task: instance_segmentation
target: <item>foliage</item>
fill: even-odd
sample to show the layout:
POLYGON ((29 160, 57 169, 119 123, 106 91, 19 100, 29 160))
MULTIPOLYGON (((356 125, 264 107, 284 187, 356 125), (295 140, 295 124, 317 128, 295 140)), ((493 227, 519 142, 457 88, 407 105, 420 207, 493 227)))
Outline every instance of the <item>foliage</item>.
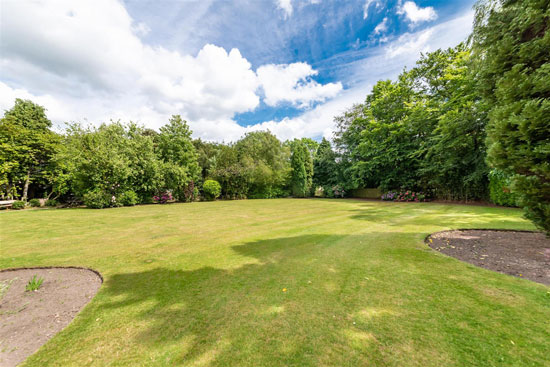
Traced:
POLYGON ((379 187, 384 191, 408 188, 413 190, 434 191, 439 197, 462 200, 479 199, 486 197, 487 177, 484 143, 487 108, 477 95, 474 75, 467 70, 470 63, 470 50, 462 44, 453 49, 440 50, 422 56, 413 69, 401 73, 396 81, 380 81, 375 85, 363 104, 354 106, 336 119, 335 143, 340 174, 339 182, 347 189, 366 187, 379 187))
POLYGON ((342 186, 338 185, 327 185, 322 187, 323 196, 329 198, 343 198, 345 195, 345 191, 342 186))
POLYGON ((118 201, 124 206, 133 206, 139 203, 139 198, 137 194, 133 191, 129 190, 124 192, 118 197, 118 201))
POLYGON ((165 192, 163 192, 158 195, 153 196, 153 200, 155 203, 164 204, 168 203, 169 201, 173 201, 174 199, 171 192, 167 191, 165 192))
POLYGON ((411 202, 421 202, 428 201, 428 195, 422 192, 416 192, 407 190, 399 192, 390 191, 382 195, 381 199, 385 201, 411 202))
POLYGON ((220 196, 221 192, 221 186, 217 181, 213 180, 206 180, 203 185, 203 189, 204 195, 207 200, 212 201, 216 199, 220 196))
POLYGON ((164 189, 172 192, 176 200, 183 201, 188 201, 186 194, 190 182, 198 180, 200 176, 200 168, 198 164, 196 151, 191 138, 191 131, 188 126, 186 121, 182 120, 179 115, 173 115, 168 124, 160 128, 160 132, 156 137, 156 152, 163 163, 161 167, 162 175, 164 179, 164 189))
POLYGON ((41 205, 40 200, 36 198, 32 198, 34 199, 29 200, 29 202, 28 202, 31 207, 40 207, 41 205))
POLYGON ((46 199, 45 206, 52 207, 56 207, 58 205, 58 201, 54 199, 48 199, 47 201, 46 199))
POLYGON ((291 160, 291 185, 292 195, 296 197, 307 197, 312 195, 313 164, 311 154, 306 144, 301 140, 294 140, 291 144, 291 153, 292 151, 291 160))
POLYGON ((517 206, 517 195, 511 191, 512 177, 497 169, 493 169, 489 174, 489 193, 491 202, 498 205, 505 206, 517 206))
POLYGON ((338 170, 339 171, 335 153, 332 149, 330 142, 327 139, 323 138, 314 157, 313 164, 313 184, 314 188, 334 185, 339 182, 338 170))
POLYGON ((538 227, 550 233, 550 57, 548 51, 550 47, 550 5, 548 1, 532 0, 518 1, 492 0, 479 2, 476 6, 476 14, 472 39, 473 47, 478 61, 476 67, 481 92, 491 107, 487 141, 488 145, 488 162, 494 167, 512 175, 512 189, 518 196, 520 205, 524 208, 526 217, 533 221, 538 227))
POLYGON ((14 107, 6 112, 0 120, 0 194, 9 197, 21 197, 23 201, 26 201, 30 184, 46 186, 50 184, 51 172, 56 169, 55 165, 52 159, 61 146, 59 136, 50 130, 52 125, 46 116, 44 108, 28 100, 16 99, 14 107))
POLYGON ((85 205, 89 208, 96 209, 100 209, 105 208, 111 206, 111 202, 112 196, 107 193, 103 190, 99 188, 95 188, 95 189, 88 192, 83 195, 83 201, 85 205))
POLYGON ((37 275, 34 275, 29 281, 26 285, 25 290, 28 291, 36 291, 42 286, 44 279, 41 277, 37 277, 37 275))
POLYGON ((15 210, 18 210, 25 209, 26 203, 23 201, 14 201, 12 204, 11 208, 15 210))
POLYGON ((244 172, 248 187, 246 195, 253 198, 270 198, 280 189, 285 185, 288 178, 289 167, 288 166, 288 148, 284 146, 273 134, 268 131, 249 132, 240 140, 236 142, 235 147, 237 154, 238 160, 244 172))
POLYGON ((268 198, 277 197, 286 193, 285 189, 288 184, 289 170, 289 150, 287 146, 282 144, 275 136, 268 131, 259 131, 246 134, 243 138, 233 144, 219 145, 209 151, 216 155, 208 159, 208 177, 218 181, 222 188, 222 196, 227 199, 254 198, 268 198))

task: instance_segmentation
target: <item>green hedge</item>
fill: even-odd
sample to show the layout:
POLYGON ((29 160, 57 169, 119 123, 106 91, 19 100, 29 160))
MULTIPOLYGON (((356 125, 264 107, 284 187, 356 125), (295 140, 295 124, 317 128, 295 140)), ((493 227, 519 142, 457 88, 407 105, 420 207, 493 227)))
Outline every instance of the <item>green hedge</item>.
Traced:
POLYGON ((503 206, 509 206, 516 207, 518 206, 517 201, 518 197, 515 193, 511 192, 511 176, 499 170, 493 169, 489 174, 489 189, 490 201, 495 204, 503 206))

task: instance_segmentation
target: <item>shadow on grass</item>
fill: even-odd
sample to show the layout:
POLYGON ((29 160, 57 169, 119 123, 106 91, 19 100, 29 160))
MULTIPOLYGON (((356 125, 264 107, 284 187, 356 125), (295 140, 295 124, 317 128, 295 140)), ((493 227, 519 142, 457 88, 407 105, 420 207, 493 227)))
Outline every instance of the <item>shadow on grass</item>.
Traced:
MULTIPOLYGON (((158 268, 141 272, 117 274, 105 280, 105 290, 115 301, 101 306, 123 312, 126 307, 130 314, 138 313, 137 325, 147 325, 137 333, 136 342, 159 346, 166 349, 174 348, 177 352, 167 354, 172 357, 171 363, 231 365, 317 365, 324 352, 318 348, 334 344, 342 335, 342 323, 353 325, 348 319, 354 304, 341 286, 356 276, 363 280, 364 270, 357 266, 346 269, 351 274, 341 274, 345 267, 331 266, 340 262, 331 260, 327 253, 339 254, 339 243, 351 244, 354 236, 316 235, 306 235, 252 242, 232 247, 238 254, 255 259, 261 263, 245 264, 235 269, 222 269, 206 267, 190 271, 158 268)), ((380 317, 392 317, 391 312, 379 312, 380 317)), ((345 253, 340 261, 347 262, 345 253)))
MULTIPOLYGON (((537 308, 538 316, 522 329, 499 322, 501 316, 524 318, 525 307, 519 302, 504 305, 482 290, 488 285, 497 284, 501 287, 516 287, 514 283, 504 281, 498 273, 493 275, 410 245, 420 233, 399 234, 399 241, 386 241, 388 233, 374 232, 368 236, 322 235, 306 235, 255 241, 232 247, 242 264, 229 268, 202 267, 194 270, 181 270, 162 267, 139 272, 115 274, 104 281, 105 301, 100 307, 120 315, 127 324, 119 328, 133 328, 130 333, 137 358, 148 359, 152 354, 166 365, 272 366, 365 365, 402 365, 405 360, 412 365, 450 365, 452 361, 477 361, 479 365, 492 365, 496 358, 509 353, 504 343, 507 333, 515 333, 518 339, 537 341, 538 350, 546 345, 541 336, 541 307, 537 308), (492 344, 489 352, 476 347, 483 343, 492 344)), ((522 355, 510 355, 515 362, 522 355)))

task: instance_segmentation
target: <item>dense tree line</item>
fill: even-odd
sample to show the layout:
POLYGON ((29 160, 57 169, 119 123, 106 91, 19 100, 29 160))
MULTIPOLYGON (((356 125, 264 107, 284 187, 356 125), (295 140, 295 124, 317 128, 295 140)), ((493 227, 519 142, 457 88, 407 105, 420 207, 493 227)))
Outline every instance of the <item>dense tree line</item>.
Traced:
POLYGON ((336 119, 337 127, 335 134, 336 147, 342 158, 344 184, 346 188, 369 187, 381 187, 383 191, 404 189, 430 192, 434 197, 457 200, 479 200, 487 197, 488 177, 489 168, 485 162, 486 151, 485 146, 487 115, 488 108, 477 92, 474 74, 470 71, 471 53, 469 48, 462 44, 454 48, 422 55, 415 67, 400 74, 396 81, 387 80, 378 82, 363 104, 357 105, 336 119))
MULTIPOLYGON (((224 144, 193 140, 187 123, 175 115, 158 132, 130 123, 113 122, 94 128, 72 123, 62 135, 54 132, 43 108, 29 101, 18 100, 0 121, 0 188, 2 197, 62 199, 67 202, 83 202, 92 207, 105 207, 157 201, 194 201, 200 196, 209 199, 220 197, 225 199, 323 196, 334 197, 358 188, 379 187, 383 192, 400 191, 408 193, 422 192, 422 196, 453 200, 490 200, 501 205, 519 205, 525 208, 528 217, 541 228, 550 229, 550 53, 550 14, 548 1, 483 0, 477 4, 474 31, 468 43, 422 55, 413 68, 402 72, 396 80, 380 80, 362 102, 335 118, 334 149, 326 138, 319 142, 305 138, 282 142, 268 131, 250 132, 236 142, 224 144)), ((405 197, 393 193, 385 198, 405 197)))
POLYGON ((0 121, 0 142, 2 149, 0 172, 0 190, 3 198, 47 198, 76 204, 83 202, 90 207, 99 208, 157 201, 164 202, 172 200, 186 202, 196 200, 202 192, 204 198, 221 198, 229 199, 286 197, 292 195, 305 197, 312 195, 313 161, 318 144, 310 139, 282 142, 268 131, 250 132, 237 142, 226 144, 205 142, 199 139, 193 140, 187 123, 176 115, 157 132, 132 123, 113 122, 96 127, 72 124, 61 134, 54 132, 43 108, 30 101, 17 99, 14 105, 0 121), (209 183, 207 193, 203 189, 203 184, 209 180, 217 183, 209 183), (220 193, 213 189, 219 183, 220 193))

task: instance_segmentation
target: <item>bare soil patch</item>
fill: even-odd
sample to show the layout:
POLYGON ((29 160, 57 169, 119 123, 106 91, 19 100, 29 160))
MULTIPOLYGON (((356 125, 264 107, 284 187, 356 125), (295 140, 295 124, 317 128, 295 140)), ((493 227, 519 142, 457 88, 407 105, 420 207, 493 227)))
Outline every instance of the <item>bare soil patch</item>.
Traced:
POLYGON ((427 242, 430 247, 449 256, 484 268, 514 276, 527 279, 550 286, 550 239, 540 232, 505 231, 491 230, 455 230, 435 233, 427 237, 427 242))
POLYGON ((37 268, 33 269, 21 269, 0 271, 0 366, 15 366, 24 360, 58 332, 68 325, 81 309, 90 301, 100 288, 102 280, 98 274, 91 270, 79 268, 37 268), (25 287, 29 281, 34 275, 45 280, 37 291, 26 291, 25 287))

